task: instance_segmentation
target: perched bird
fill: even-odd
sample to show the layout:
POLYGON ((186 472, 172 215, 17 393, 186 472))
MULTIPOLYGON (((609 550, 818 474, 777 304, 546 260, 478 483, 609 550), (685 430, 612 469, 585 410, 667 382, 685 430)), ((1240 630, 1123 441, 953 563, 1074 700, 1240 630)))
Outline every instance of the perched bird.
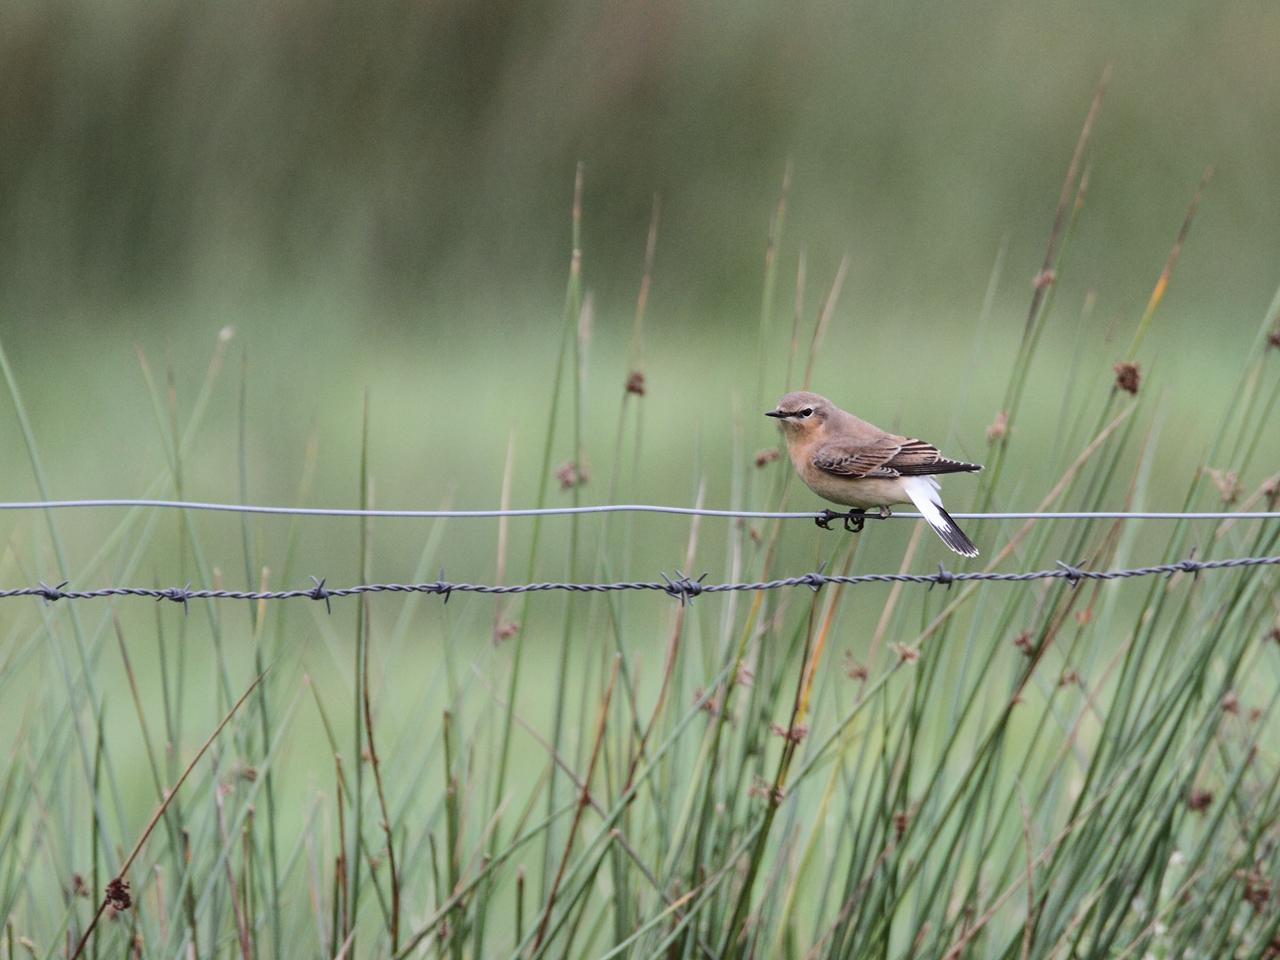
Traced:
POLYGON ((978 550, 943 507, 935 474, 981 471, 981 466, 944 457, 936 447, 923 441, 888 433, 843 410, 815 392, 792 392, 782 397, 775 409, 765 414, 780 421, 791 462, 807 486, 823 498, 856 509, 845 515, 828 510, 816 520, 825 529, 832 518, 844 516, 846 529, 860 530, 866 508, 878 508, 881 518, 890 516, 889 505, 911 502, 948 547, 961 556, 977 557, 978 550))

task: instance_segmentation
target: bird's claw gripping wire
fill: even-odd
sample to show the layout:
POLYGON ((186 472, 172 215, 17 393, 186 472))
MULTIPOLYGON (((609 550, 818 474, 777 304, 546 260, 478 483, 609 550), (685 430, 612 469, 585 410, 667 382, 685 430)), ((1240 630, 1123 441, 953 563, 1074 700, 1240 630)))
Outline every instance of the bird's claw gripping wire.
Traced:
POLYGON ((885 507, 880 507, 878 514, 870 515, 863 509, 852 509, 847 512, 837 512, 826 508, 815 517, 815 524, 822 529, 831 530, 830 522, 835 519, 842 519, 844 528, 847 532, 858 533, 862 532, 865 522, 868 518, 877 519, 886 519, 891 516, 891 512, 885 507))

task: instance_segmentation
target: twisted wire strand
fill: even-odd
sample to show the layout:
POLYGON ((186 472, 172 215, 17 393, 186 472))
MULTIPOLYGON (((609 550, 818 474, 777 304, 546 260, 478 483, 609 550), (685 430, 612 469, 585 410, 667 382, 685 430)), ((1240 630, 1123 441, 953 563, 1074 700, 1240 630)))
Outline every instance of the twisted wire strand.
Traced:
POLYGON ((446 603, 453 593, 514 594, 551 592, 596 593, 623 591, 658 591, 685 603, 703 594, 808 587, 816 592, 823 586, 880 583, 903 583, 948 586, 957 583, 985 581, 1015 583, 1055 579, 1067 581, 1072 588, 1085 581, 1100 581, 1245 568, 1280 566, 1280 555, 1203 560, 1187 559, 1168 563, 1108 570, 1091 570, 1059 561, 1054 568, 1017 572, 952 572, 940 563, 937 572, 927 574, 885 573, 833 575, 817 571, 772 580, 719 583, 704 583, 706 573, 695 579, 678 572, 674 577, 663 574, 657 581, 579 582, 548 581, 500 585, 449 581, 444 578, 424 583, 376 583, 330 588, 323 578, 311 577, 313 587, 289 590, 259 591, 191 588, 189 584, 183 587, 154 588, 117 586, 88 590, 67 589, 66 582, 0 590, 0 599, 36 597, 48 602, 119 597, 148 598, 186 604, 193 600, 279 601, 302 598, 324 602, 330 610, 332 599, 366 594, 419 593, 443 596, 446 603))

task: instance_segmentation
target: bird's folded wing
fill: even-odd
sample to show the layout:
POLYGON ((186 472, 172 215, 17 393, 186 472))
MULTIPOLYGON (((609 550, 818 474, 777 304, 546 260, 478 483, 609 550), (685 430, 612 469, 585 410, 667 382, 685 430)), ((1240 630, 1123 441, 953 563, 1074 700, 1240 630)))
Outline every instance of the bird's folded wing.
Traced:
POLYGON ((864 478, 872 479, 978 470, 979 466, 945 458, 935 446, 919 440, 886 434, 875 440, 861 443, 849 440, 832 441, 820 447, 812 458, 813 465, 824 472, 853 479, 864 478))

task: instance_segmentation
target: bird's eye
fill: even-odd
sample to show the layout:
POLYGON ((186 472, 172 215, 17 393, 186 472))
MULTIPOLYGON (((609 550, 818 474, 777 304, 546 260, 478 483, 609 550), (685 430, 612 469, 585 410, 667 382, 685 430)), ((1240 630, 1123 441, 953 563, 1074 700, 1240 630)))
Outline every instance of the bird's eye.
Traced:
POLYGON ((813 411, 812 408, 806 408, 801 411, 800 415, 802 418, 806 418, 812 415, 813 411))

